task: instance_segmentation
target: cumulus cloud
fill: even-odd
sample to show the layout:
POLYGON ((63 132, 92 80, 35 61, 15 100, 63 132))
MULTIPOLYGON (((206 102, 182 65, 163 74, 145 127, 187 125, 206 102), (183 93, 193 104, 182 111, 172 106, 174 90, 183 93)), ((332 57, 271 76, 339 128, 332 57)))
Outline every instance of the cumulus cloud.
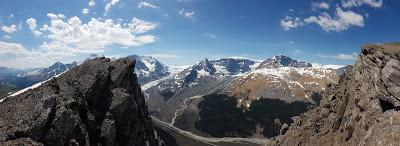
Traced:
POLYGON ((304 24, 300 19, 301 18, 295 17, 286 16, 285 18, 280 21, 280 23, 284 30, 290 30, 290 29, 298 27, 304 24))
POLYGON ((311 3, 311 6, 313 10, 322 9, 329 9, 330 7, 328 3, 327 2, 323 2, 317 3, 319 2, 315 2, 311 3))
POLYGON ((305 19, 304 18, 304 22, 309 23, 315 23, 319 25, 322 29, 328 32, 331 31, 340 31, 347 30, 350 26, 354 26, 363 27, 364 25, 364 20, 363 16, 354 12, 350 10, 346 11, 342 10, 339 6, 336 9, 335 17, 331 17, 328 13, 322 13, 321 15, 317 16, 311 16, 305 19))
POLYGON ((342 6, 346 8, 355 7, 357 7, 363 5, 369 5, 367 6, 378 8, 383 6, 383 1, 381 0, 343 0, 342 2, 342 6))
POLYGON ((355 58, 356 58, 358 54, 354 52, 351 54, 345 54, 331 55, 327 55, 319 54, 316 56, 323 58, 328 58, 340 60, 355 60, 355 58))
POLYGON ((9 34, 11 34, 17 31, 17 26, 14 24, 13 24, 9 26, 3 25, 1 28, 1 30, 9 34))
POLYGON ((14 43, 9 43, 0 41, 0 55, 25 55, 30 53, 22 46, 22 45, 14 43))
POLYGON ((90 6, 94 6, 96 4, 94 0, 89 0, 88 5, 90 6))
MULTIPOLYGON (((362 5, 367 5, 371 7, 379 8, 383 6, 383 0, 342 0, 338 2, 340 3, 336 3, 336 9, 330 9, 329 3, 325 2, 315 2, 311 3, 311 8, 314 12, 318 12, 318 14, 300 18, 293 16, 285 16, 285 18, 281 19, 280 23, 284 30, 289 30, 301 26, 311 24, 316 24, 321 27, 324 31, 329 32, 334 31, 338 32, 342 31, 347 30, 351 27, 364 27, 364 16, 350 9, 350 8, 354 7, 358 7, 362 5), (325 12, 318 11, 321 9, 325 10, 325 12)), ((365 17, 369 18, 369 13, 365 13, 365 17)), ((289 10, 291 12, 295 12, 290 10, 289 10)))
POLYGON ((34 36, 38 36, 42 35, 42 32, 41 32, 37 30, 36 29, 37 25, 36 23, 36 19, 32 18, 30 18, 26 20, 26 24, 27 23, 32 34, 36 35, 34 36))
POLYGON ((104 15, 108 15, 106 14, 110 11, 111 7, 118 3, 120 0, 112 0, 106 4, 105 9, 104 15))
POLYGON ((141 2, 138 4, 138 8, 158 8, 160 7, 153 4, 146 2, 141 2))
POLYGON ((193 11, 187 11, 184 9, 182 9, 178 11, 179 14, 190 20, 194 20, 195 19, 194 16, 195 12, 193 11))
POLYGON ((0 42, 0 66, 21 68, 30 67, 38 67, 47 66, 53 62, 71 60, 78 55, 89 53, 101 53, 109 47, 114 45, 121 46, 121 48, 131 48, 155 42, 156 36, 147 34, 148 32, 157 28, 158 24, 142 20, 135 17, 128 21, 115 21, 111 19, 105 19, 107 20, 93 18, 87 22, 83 22, 80 18, 76 16, 68 18, 61 14, 48 13, 47 16, 50 20, 50 22, 40 27, 40 32, 37 28, 37 24, 36 19, 32 18, 27 19, 26 21, 32 33, 39 36, 42 35, 46 41, 36 48, 26 48, 20 44, 4 42, 0 42))
POLYGON ((89 13, 89 9, 85 8, 82 10, 82 14, 85 15, 87 15, 89 13))
POLYGON ((76 16, 72 17, 67 20, 58 17, 57 15, 49 13, 48 16, 51 20, 50 25, 43 25, 42 30, 47 33, 47 38, 49 38, 51 42, 44 42, 41 47, 48 49, 55 49, 59 48, 73 51, 74 52, 95 52, 104 50, 106 46, 115 45, 120 45, 126 47, 134 47, 155 42, 156 37, 152 35, 143 34, 149 31, 155 29, 158 25, 155 23, 144 21, 134 17, 129 23, 123 23, 109 19, 103 21, 95 18, 92 18, 88 23, 84 23, 76 16))
POLYGON ((30 68, 46 66, 53 62, 58 61, 59 61, 60 58, 64 58, 69 56, 73 56, 73 54, 67 52, 51 51, 46 51, 38 49, 39 50, 29 50, 24 47, 20 44, 15 43, 1 42, 0 40, 0 48, 2 48, 0 51, 0 66, 10 67, 15 68, 30 68))

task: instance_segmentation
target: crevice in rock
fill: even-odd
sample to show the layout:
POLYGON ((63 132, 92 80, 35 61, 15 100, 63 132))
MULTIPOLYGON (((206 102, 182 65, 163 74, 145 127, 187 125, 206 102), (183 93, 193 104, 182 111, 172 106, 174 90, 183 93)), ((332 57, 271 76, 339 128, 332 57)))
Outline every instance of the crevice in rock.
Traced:
POLYGON ((384 111, 395 109, 395 106, 391 103, 387 101, 380 99, 379 98, 379 102, 383 112, 386 112, 384 111))

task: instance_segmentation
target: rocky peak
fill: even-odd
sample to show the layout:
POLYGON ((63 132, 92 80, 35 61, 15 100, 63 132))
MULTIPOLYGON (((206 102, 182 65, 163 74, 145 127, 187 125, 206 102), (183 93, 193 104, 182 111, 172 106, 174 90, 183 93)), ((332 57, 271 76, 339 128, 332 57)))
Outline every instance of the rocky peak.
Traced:
POLYGON ((309 63, 304 62, 293 59, 290 57, 283 55, 278 55, 280 56, 275 56, 262 62, 257 68, 269 68, 286 67, 311 67, 313 66, 309 63))
POLYGON ((197 70, 198 71, 203 70, 207 72, 212 75, 213 74, 217 71, 216 70, 213 64, 206 58, 205 59, 201 61, 197 64, 193 66, 193 70, 197 70))
POLYGON ((46 82, 37 88, 28 91, 16 96, 6 98, 0 105, 0 110, 5 112, 0 112, 0 145, 113 145, 158 145, 158 141, 155 136, 153 126, 136 76, 132 71, 134 67, 134 61, 127 59, 120 59, 115 61, 103 57, 84 62, 86 63, 74 68, 58 77, 46 82))
POLYGON ((354 67, 347 67, 338 84, 329 86, 322 99, 320 106, 306 113, 296 120, 285 134, 278 137, 273 145, 294 145, 298 144, 307 145, 397 145, 400 141, 395 135, 400 135, 400 113, 398 110, 400 106, 399 98, 400 94, 400 44, 394 42, 393 44, 365 45, 362 48, 361 53, 357 58, 354 67))
POLYGON ((241 58, 222 58, 222 59, 211 61, 212 64, 214 64, 214 66, 219 66, 225 69, 229 75, 235 75, 241 73, 247 72, 251 70, 251 66, 255 64, 256 62, 249 59, 241 58))

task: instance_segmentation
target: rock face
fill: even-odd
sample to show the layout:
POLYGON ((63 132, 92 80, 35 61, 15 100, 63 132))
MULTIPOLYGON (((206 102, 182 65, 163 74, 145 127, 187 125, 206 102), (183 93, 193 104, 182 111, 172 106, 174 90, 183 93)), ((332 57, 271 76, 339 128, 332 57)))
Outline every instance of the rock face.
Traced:
POLYGON ((45 83, 39 87, 21 94, 14 97, 9 97, 0 104, 0 145, 100 145, 133 145, 137 146, 158 145, 159 143, 155 135, 153 126, 144 99, 137 81, 137 77, 132 71, 134 67, 134 61, 127 59, 122 59, 114 61, 104 58, 97 58, 72 69, 64 74, 45 83))
POLYGON ((320 106, 304 114, 300 117, 296 117, 294 122, 285 134, 277 137, 271 145, 398 145, 400 141, 400 113, 398 110, 400 106, 400 44, 395 44, 373 45, 366 45, 362 47, 362 50, 355 63, 354 67, 347 67, 338 84, 330 86, 324 94, 320 106))

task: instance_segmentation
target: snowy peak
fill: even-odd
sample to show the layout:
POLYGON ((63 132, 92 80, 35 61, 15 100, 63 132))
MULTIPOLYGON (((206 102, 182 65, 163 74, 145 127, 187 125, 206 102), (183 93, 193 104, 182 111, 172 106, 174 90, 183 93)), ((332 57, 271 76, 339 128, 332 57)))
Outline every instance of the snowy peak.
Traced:
POLYGON ((170 73, 167 66, 163 64, 154 58, 150 56, 144 56, 132 55, 127 57, 127 58, 132 60, 136 60, 135 70, 134 68, 134 70, 137 75, 139 79, 139 83, 143 85, 143 84, 168 76, 170 73))
POLYGON ((204 76, 210 76, 219 77, 223 76, 236 75, 250 71, 252 68, 252 66, 256 64, 256 62, 248 59, 240 58, 224 58, 217 60, 212 60, 210 61, 206 58, 193 66, 191 71, 189 75, 187 76, 193 76, 188 78, 198 78, 204 76))
POLYGON ((280 56, 275 56, 262 62, 257 68, 270 68, 287 67, 312 67, 312 64, 296 60, 284 55, 278 55, 280 56))
POLYGON ((206 58, 205 59, 201 61, 197 64, 192 67, 192 70, 197 72, 201 74, 201 75, 205 74, 204 75, 208 74, 209 75, 214 75, 216 71, 216 70, 213 64, 206 58))
POLYGON ((238 74, 247 72, 251 70, 251 67, 257 62, 248 59, 240 58, 222 58, 222 59, 211 61, 217 69, 218 71, 219 69, 222 73, 230 75, 236 75, 238 74))
POLYGON ((33 71, 18 75, 20 77, 21 77, 40 78, 44 80, 52 77, 56 75, 60 74, 73 68, 77 66, 77 62, 74 62, 70 64, 64 64, 60 62, 56 62, 51 66, 47 68, 41 68, 34 70, 33 71))

